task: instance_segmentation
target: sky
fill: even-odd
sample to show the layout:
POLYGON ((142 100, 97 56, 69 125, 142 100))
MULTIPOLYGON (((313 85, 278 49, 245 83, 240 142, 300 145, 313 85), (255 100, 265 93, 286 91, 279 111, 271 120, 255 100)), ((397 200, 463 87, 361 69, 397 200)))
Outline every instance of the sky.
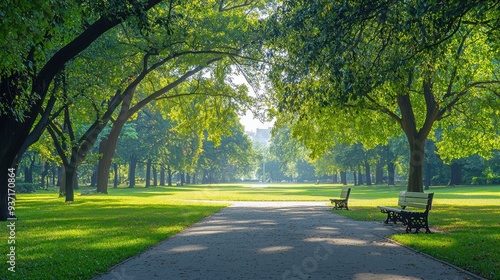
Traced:
POLYGON ((245 131, 251 131, 255 132, 257 128, 265 128, 272 127, 272 123, 266 122, 267 123, 262 123, 261 121, 256 118, 254 118, 253 114, 249 111, 247 111, 246 115, 242 116, 240 116, 240 121, 245 128, 245 131))
MULTIPOLYGON (((262 123, 259 119, 254 117, 253 113, 248 110, 247 111, 245 115, 240 115, 240 121, 245 128, 245 131, 251 131, 255 132, 257 128, 268 128, 273 126, 272 122, 268 122, 262 123)), ((252 96, 256 95, 252 87, 250 86, 242 75, 235 75, 233 78, 233 82, 235 82, 235 84, 246 84, 249 90, 249 94, 252 96)))

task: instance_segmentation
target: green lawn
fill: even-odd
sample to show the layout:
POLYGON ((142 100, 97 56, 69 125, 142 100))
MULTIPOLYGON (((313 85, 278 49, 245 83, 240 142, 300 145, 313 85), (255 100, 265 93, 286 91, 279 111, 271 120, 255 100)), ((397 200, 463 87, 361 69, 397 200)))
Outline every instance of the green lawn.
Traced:
POLYGON ((9 266, 6 262, 8 251, 7 239, 8 231, 4 222, 0 223, 2 227, 0 231, 1 249, 3 257, 0 272, 0 279, 89 279, 99 273, 106 271, 113 265, 146 249, 205 217, 210 215, 224 207, 222 203, 218 205, 168 200, 168 195, 161 192, 142 192, 145 188, 133 190, 124 190, 111 191, 109 195, 75 196, 75 203, 63 203, 64 199, 58 198, 56 193, 47 193, 41 192, 37 194, 19 195, 16 204, 16 213, 19 219, 16 223, 16 268, 14 273, 7 270, 9 266))
MULTIPOLYGON (((19 194, 16 203, 16 213, 20 219, 16 223, 16 273, 7 272, 8 265, 4 261, 0 273, 0 279, 55 279, 86 279, 107 270, 113 265, 128 257, 136 254, 224 207, 224 203, 205 203, 196 200, 272 200, 306 200, 325 201, 340 194, 340 185, 274 184, 255 184, 197 185, 177 187, 126 188, 110 189, 108 195, 75 196, 75 203, 64 203, 62 198, 57 198, 57 193, 41 191, 35 194, 19 194)), ((430 226, 439 230, 432 234, 402 234, 391 237, 399 242, 449 262, 490 279, 500 279, 500 186, 436 187, 431 190, 436 193, 430 216, 430 226)), ((370 186, 358 186, 353 188, 350 200, 350 211, 335 211, 354 219, 383 221, 385 216, 376 209, 377 205, 397 206, 397 194, 404 187, 370 186)), ((0 233, 2 256, 8 253, 8 235, 7 222, 2 222, 0 233)))

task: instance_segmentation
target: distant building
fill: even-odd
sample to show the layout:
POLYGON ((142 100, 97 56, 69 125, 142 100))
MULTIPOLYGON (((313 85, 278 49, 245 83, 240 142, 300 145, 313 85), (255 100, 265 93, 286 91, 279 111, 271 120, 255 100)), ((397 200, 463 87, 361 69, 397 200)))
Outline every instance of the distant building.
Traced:
POLYGON ((264 129, 258 128, 257 127, 256 132, 247 131, 246 133, 250 138, 253 142, 259 143, 262 145, 267 146, 269 145, 269 141, 271 137, 271 129, 273 129, 269 127, 264 129))

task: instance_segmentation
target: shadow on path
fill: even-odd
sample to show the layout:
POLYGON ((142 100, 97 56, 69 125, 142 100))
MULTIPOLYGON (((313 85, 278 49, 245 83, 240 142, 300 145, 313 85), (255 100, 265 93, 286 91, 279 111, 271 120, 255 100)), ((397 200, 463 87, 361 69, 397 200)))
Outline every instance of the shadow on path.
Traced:
POLYGON ((158 244, 149 250, 114 267, 107 274, 99 276, 95 280, 110 279, 285 279, 475 279, 467 273, 406 248, 387 241, 385 237, 394 232, 394 228, 386 226, 381 222, 364 222, 354 221, 330 212, 331 207, 322 202, 234 202, 234 204, 192 226, 186 230, 158 244))

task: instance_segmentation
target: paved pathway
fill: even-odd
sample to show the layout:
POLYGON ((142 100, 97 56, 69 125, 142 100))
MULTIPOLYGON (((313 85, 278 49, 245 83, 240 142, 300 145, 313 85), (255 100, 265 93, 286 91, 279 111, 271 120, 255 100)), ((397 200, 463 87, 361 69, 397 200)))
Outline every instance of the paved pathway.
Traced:
POLYGON ((481 279, 451 266, 388 241, 384 237, 400 228, 385 225, 381 222, 358 222, 330 212, 331 208, 320 202, 236 202, 232 205, 190 227, 186 230, 158 244, 149 250, 116 266, 107 274, 99 276, 94 280, 113 279, 307 279, 452 279, 481 279))

